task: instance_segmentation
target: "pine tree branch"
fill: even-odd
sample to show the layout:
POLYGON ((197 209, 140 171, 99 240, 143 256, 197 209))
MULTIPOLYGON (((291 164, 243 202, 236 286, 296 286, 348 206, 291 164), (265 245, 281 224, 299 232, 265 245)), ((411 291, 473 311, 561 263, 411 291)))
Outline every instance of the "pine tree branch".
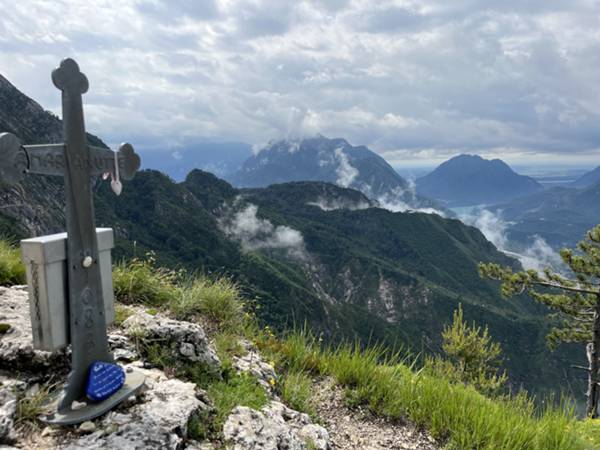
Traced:
POLYGON ((557 284, 545 281, 537 280, 538 281, 533 281, 533 283, 541 286, 554 288, 572 292, 587 294, 598 295, 600 294, 600 290, 587 289, 583 288, 575 287, 571 287, 557 284))

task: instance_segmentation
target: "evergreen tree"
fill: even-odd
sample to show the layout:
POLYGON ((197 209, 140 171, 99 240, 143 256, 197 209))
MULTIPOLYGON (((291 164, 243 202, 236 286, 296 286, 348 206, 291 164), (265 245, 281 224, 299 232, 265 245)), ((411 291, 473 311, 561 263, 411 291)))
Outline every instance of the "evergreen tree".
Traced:
POLYGON ((499 344, 492 341, 487 325, 483 330, 473 322, 470 326, 464 319, 462 305, 459 303, 459 308, 454 311, 453 323, 445 327, 442 334, 443 340, 442 348, 445 354, 445 359, 437 358, 429 362, 434 371, 454 381, 472 385, 479 391, 487 395, 497 394, 503 387, 507 379, 505 372, 499 373, 499 369, 501 358, 501 348, 499 344))
POLYGON ((587 415, 592 418, 597 417, 600 376, 599 372, 600 340, 600 224, 587 233, 587 238, 578 244, 578 250, 564 249, 560 252, 562 259, 572 272, 572 277, 566 277, 549 268, 540 273, 534 270, 515 272, 510 268, 492 264, 480 264, 480 275, 502 282, 501 291, 503 296, 507 297, 526 292, 535 300, 553 309, 552 317, 556 324, 549 333, 548 338, 551 347, 563 342, 574 342, 585 343, 588 363, 587 415))

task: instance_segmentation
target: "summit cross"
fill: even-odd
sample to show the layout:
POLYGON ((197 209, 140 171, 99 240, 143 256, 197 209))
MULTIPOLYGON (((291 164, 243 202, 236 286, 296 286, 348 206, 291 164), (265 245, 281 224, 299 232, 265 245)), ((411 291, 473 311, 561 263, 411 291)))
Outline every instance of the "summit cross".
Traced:
POLYGON ((112 187, 117 195, 121 192, 120 178, 127 180, 132 179, 140 165, 140 159, 130 144, 122 144, 116 153, 108 149, 87 145, 83 111, 82 96, 88 89, 88 81, 73 59, 65 59, 52 73, 52 82, 62 93, 64 144, 23 145, 15 135, 8 133, 0 133, 0 179, 8 184, 17 184, 28 174, 56 175, 64 177, 66 204, 67 246, 67 288, 69 319, 69 341, 71 345, 71 372, 56 412, 45 420, 50 423, 67 424, 79 423, 101 415, 141 387, 144 377, 136 373, 128 373, 124 386, 111 396, 101 402, 91 404, 79 409, 72 408, 73 402, 86 401, 86 385, 90 369, 95 362, 113 363, 114 359, 108 348, 107 330, 101 280, 92 191, 92 178, 106 174, 113 175, 112 187))

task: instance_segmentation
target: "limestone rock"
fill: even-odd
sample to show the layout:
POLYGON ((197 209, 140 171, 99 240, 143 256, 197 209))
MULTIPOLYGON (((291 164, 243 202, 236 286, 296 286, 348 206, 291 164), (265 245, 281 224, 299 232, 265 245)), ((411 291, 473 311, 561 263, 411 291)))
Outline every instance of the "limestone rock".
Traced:
POLYGON ((21 387, 17 381, 8 379, 0 378, 0 444, 13 441, 16 437, 14 427, 14 423, 17 404, 17 391, 19 387, 21 387))
POLYGON ((175 379, 167 379, 162 371, 138 369, 143 371, 147 377, 146 381, 147 387, 138 403, 128 409, 122 408, 111 412, 95 423, 97 431, 63 444, 59 447, 64 450, 137 449, 177 449, 182 448, 187 431, 188 422, 192 416, 202 410, 207 410, 211 407, 201 400, 205 394, 198 391, 194 384, 185 382, 175 379))
POLYGON ((96 429, 96 427, 94 423, 90 421, 86 421, 86 422, 81 423, 78 428, 78 432, 85 434, 94 432, 96 429))
POLYGON ((19 286, 10 288, 0 287, 0 323, 8 323, 10 327, 6 333, 0 334, 0 367, 12 371, 18 370, 27 371, 42 371, 50 366, 57 367, 66 367, 68 360, 64 350, 53 353, 33 349, 33 344, 29 312, 28 293, 25 286, 19 286))
POLYGON ((291 409, 279 402, 274 401, 260 411, 241 406, 236 407, 229 416, 223 428, 224 438, 231 445, 233 450, 247 450, 251 449, 276 450, 282 449, 291 450, 306 450, 310 442, 316 449, 325 450, 330 449, 328 432, 323 427, 313 424, 307 415, 291 409))
POLYGON ((265 362, 260 354, 252 348, 243 357, 234 357, 233 362, 234 368, 241 372, 246 372, 255 377, 258 381, 268 392, 272 393, 277 377, 273 366, 265 362))
POLYGON ((142 339, 161 342, 161 346, 167 346, 171 348, 173 356, 186 362, 202 362, 213 368, 220 368, 220 362, 213 347, 209 342, 202 327, 195 323, 174 320, 158 315, 154 316, 140 311, 127 319, 123 324, 124 331, 131 336, 142 334, 142 339))
POLYGON ((108 334, 108 340, 110 349, 116 361, 120 361, 129 362, 134 361, 140 358, 140 356, 132 342, 125 336, 116 332, 113 332, 108 334))

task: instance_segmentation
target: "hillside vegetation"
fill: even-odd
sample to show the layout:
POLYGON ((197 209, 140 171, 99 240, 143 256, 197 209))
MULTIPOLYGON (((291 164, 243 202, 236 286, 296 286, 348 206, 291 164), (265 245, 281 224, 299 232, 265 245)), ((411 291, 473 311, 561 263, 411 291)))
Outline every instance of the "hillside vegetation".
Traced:
MULTIPOLYGON (((193 170, 183 183, 176 183, 157 171, 141 171, 117 199, 106 183, 98 185, 95 202, 98 225, 113 227, 116 232, 115 259, 130 258, 153 251, 160 266, 230 276, 237 282, 246 296, 260 304, 259 318, 280 332, 306 322, 329 343, 358 338, 364 342, 381 343, 389 348, 410 347, 416 353, 436 353, 441 351, 441 333, 461 302, 466 320, 487 324, 491 335, 503 345, 510 383, 516 388, 522 385, 532 390, 552 389, 562 383, 565 369, 578 362, 565 348, 551 354, 545 351, 546 324, 541 320, 544 309, 521 299, 509 303, 502 299, 493 283, 478 277, 477 266, 482 261, 514 266, 515 261, 498 251, 477 229, 434 214, 392 212, 372 206, 362 193, 325 183, 303 182, 274 185, 267 188, 238 190, 209 173, 193 170)), ((58 217, 49 222, 57 229, 61 221, 58 217)))
MULTIPOLYGON (((237 189, 209 173, 196 170, 190 172, 182 184, 157 171, 143 171, 126 185, 121 196, 116 198, 106 182, 98 181, 93 185, 97 224, 112 227, 116 233, 115 259, 132 258, 154 250, 158 264, 175 270, 179 268, 232 277, 246 296, 260 305, 259 318, 280 332, 306 322, 329 343, 358 338, 365 342, 381 343, 391 348, 410 346, 415 352, 440 353, 442 332, 460 302, 466 320, 488 324, 490 335, 502 344, 511 385, 542 389, 560 385, 567 366, 578 363, 565 349, 550 355, 545 351, 543 309, 520 300, 510 303, 503 301, 492 283, 477 277, 477 265, 482 262, 510 265, 516 263, 495 249, 478 230, 433 214, 394 213, 379 208, 367 197, 391 195, 395 199, 414 200, 414 194, 386 162, 365 147, 353 147, 342 139, 328 139, 321 136, 295 146, 292 142, 275 143, 252 160, 273 154, 273 162, 294 160, 302 167, 327 171, 328 181, 364 190, 367 194, 322 182, 282 184, 262 189, 237 189)), ((64 231, 65 216, 63 185, 62 179, 31 175, 18 188, 1 187, 0 234, 16 239, 64 231)), ((5 80, 0 78, 0 128, 22 137, 25 143, 58 142, 62 139, 62 122, 5 80)), ((88 134, 90 144, 105 145, 96 137, 88 134)))
MULTIPOLYGON (((246 301, 236 285, 227 279, 185 274, 157 267, 151 257, 118 264, 113 271, 117 304, 117 324, 126 318, 132 305, 145 307, 152 314, 161 313, 202 323, 209 332, 223 364, 222 373, 209 373, 200 365, 180 366, 170 360, 158 343, 147 345, 143 350, 149 363, 175 376, 192 381, 207 390, 216 408, 214 416, 197 418, 189 427, 194 438, 219 441, 222 425, 229 412, 238 404, 259 408, 268 401, 263 387, 250 375, 243 376, 231 371, 231 358, 244 352, 240 342, 243 338, 255 344, 266 359, 272 361, 279 375, 278 381, 272 381, 277 393, 291 406, 314 415, 310 387, 324 377, 332 377, 345 393, 346 403, 351 407, 363 407, 375 414, 393 419, 408 420, 425 429, 446 448, 477 449, 591 449, 600 445, 598 438, 600 429, 596 421, 577 422, 569 402, 537 408, 525 394, 486 397, 469 384, 435 373, 427 366, 419 367, 414 360, 393 353, 379 346, 362 346, 357 343, 326 344, 309 327, 277 335, 268 327, 260 327, 253 311, 254 303, 246 301)), ((29 410, 28 421, 35 420, 36 413, 29 410)))

